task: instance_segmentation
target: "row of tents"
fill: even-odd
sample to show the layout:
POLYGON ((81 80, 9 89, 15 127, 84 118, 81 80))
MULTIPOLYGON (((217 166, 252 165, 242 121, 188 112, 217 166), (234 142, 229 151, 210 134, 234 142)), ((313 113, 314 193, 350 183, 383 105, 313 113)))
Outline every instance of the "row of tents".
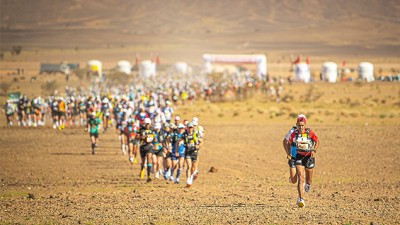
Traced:
MULTIPOLYGON (((337 64, 333 62, 326 62, 322 64, 320 74, 321 76, 321 80, 333 83, 337 82, 338 78, 338 74, 339 72, 337 64)), ((311 81, 311 77, 310 68, 309 64, 305 63, 299 63, 293 65, 294 80, 301 81, 307 83, 311 81)), ((374 74, 374 67, 372 63, 368 62, 362 62, 358 64, 357 69, 358 79, 369 82, 375 81, 374 74)))
MULTIPOLYGON (((333 83, 337 81, 339 72, 337 64, 333 62, 326 62, 322 64, 320 73, 321 77, 321 80, 333 83)), ((306 63, 297 63, 293 65, 293 76, 295 81, 299 81, 307 83, 311 81, 310 65, 306 63)), ((372 63, 366 62, 360 62, 357 67, 358 79, 370 82, 375 80, 374 75, 374 67, 372 63)), ((46 73, 59 72, 67 74, 69 71, 77 67, 76 64, 46 64, 41 64, 40 73, 46 73), (73 65, 74 68, 70 68, 70 65, 73 65)), ((157 73, 156 68, 156 62, 151 60, 145 60, 138 63, 138 68, 140 75, 144 78, 154 77, 157 73)), ((88 72, 99 75, 99 77, 102 77, 103 69, 102 62, 98 60, 91 60, 87 62, 88 72)), ((132 73, 133 65, 128 61, 122 60, 117 62, 114 71, 129 75, 132 73)), ((183 74, 188 74, 191 70, 187 63, 183 62, 178 62, 172 65, 173 72, 183 74)), ((266 62, 264 67, 266 68, 266 62)), ((206 65, 210 66, 209 63, 206 65)))

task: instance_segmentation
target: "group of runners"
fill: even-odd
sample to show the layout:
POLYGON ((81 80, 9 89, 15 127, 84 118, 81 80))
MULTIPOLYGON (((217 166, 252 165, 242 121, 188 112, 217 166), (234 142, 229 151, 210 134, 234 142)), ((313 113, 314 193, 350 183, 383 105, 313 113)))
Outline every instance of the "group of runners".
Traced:
POLYGON ((197 179, 198 171, 199 152, 203 145, 204 131, 203 127, 199 125, 199 120, 196 116, 189 120, 183 120, 178 116, 174 115, 174 109, 170 100, 161 98, 151 91, 148 95, 135 98, 128 98, 124 97, 112 99, 104 95, 101 99, 101 104, 91 104, 92 100, 90 97, 87 106, 87 130, 90 134, 92 154, 96 154, 96 149, 98 142, 100 131, 105 132, 114 124, 120 143, 122 155, 128 155, 128 159, 131 164, 136 164, 140 157, 140 170, 139 177, 142 179, 146 178, 147 182, 151 182, 153 178, 157 179, 161 178, 179 184, 184 165, 186 169, 186 183, 187 187, 191 187, 193 181, 197 179))

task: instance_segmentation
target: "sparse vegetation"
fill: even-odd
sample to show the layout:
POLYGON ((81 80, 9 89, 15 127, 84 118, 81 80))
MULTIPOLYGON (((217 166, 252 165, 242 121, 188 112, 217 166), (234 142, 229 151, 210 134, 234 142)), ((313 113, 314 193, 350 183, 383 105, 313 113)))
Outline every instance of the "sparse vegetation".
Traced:
POLYGON ((57 89, 59 85, 57 82, 58 81, 52 80, 48 80, 47 82, 41 85, 41 87, 43 90, 47 95, 50 95, 54 94, 55 90, 57 90, 57 89))
POLYGON ((20 55, 20 54, 22 51, 22 46, 18 46, 20 45, 16 46, 12 46, 11 54, 14 55, 20 55))
POLYGON ((12 85, 11 83, 5 82, 1 82, 0 85, 0 92, 1 90, 0 94, 2 95, 6 95, 8 91, 12 85))

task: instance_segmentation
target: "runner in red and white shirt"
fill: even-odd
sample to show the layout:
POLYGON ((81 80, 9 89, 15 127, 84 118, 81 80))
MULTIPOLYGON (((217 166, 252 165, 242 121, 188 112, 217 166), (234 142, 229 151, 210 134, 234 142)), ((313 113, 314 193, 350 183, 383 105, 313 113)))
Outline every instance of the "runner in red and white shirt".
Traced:
POLYGON ((296 156, 291 155, 295 159, 296 170, 299 178, 298 181, 298 191, 299 197, 296 204, 300 207, 304 207, 305 203, 303 197, 304 191, 308 192, 312 183, 312 179, 313 169, 315 165, 315 156, 316 150, 319 146, 319 142, 318 138, 314 132, 310 128, 306 128, 306 124, 307 120, 303 117, 299 117, 296 122, 297 127, 290 136, 287 148, 296 147, 296 156))

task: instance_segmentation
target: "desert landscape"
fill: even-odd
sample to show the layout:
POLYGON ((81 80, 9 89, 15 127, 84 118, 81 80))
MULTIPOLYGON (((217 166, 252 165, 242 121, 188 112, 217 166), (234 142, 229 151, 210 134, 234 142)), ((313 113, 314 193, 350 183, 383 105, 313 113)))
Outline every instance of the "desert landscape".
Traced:
MULTIPOLYGON (((176 106, 176 115, 189 119, 196 116, 206 132, 204 145, 200 153, 199 177, 190 188, 160 179, 147 183, 139 178, 140 164, 131 165, 120 149, 118 137, 113 130, 101 135, 97 154, 92 156, 88 134, 82 127, 68 127, 61 131, 53 129, 49 118, 45 127, 7 127, 4 112, 0 113, 0 224, 400 224, 400 175, 398 130, 400 126, 400 82, 347 82, 327 83, 318 80, 321 62, 334 61, 341 67, 343 60, 352 72, 348 76, 357 77, 355 69, 360 61, 368 61, 374 64, 375 76, 396 75, 400 70, 400 1, 316 1, 192 1, 96 1, 48 1, 0 0, 0 65, 0 105, 6 103, 7 93, 20 92, 31 97, 49 95, 45 83, 56 81, 57 90, 62 93, 65 86, 89 88, 90 83, 72 72, 68 82, 63 74, 39 74, 40 63, 78 62, 83 69, 89 59, 98 59, 104 63, 104 69, 109 74, 117 61, 123 59, 134 62, 136 53, 145 59, 157 54, 162 59, 158 76, 167 76, 166 70, 176 61, 185 61, 194 67, 201 67, 201 55, 205 53, 249 54, 266 54, 268 59, 268 73, 273 77, 285 77, 280 103, 272 96, 258 90, 246 98, 211 101, 198 98, 191 104, 176 106), (305 196, 306 205, 303 209, 296 206, 297 193, 296 186, 288 182, 288 165, 282 142, 285 134, 295 123, 299 113, 307 115, 308 123, 320 139, 312 188, 305 196), (316 81, 309 83, 287 83, 286 78, 292 76, 290 56, 309 56, 312 75, 316 81), (19 54, 12 50, 17 46, 21 47, 19 54)), ((124 77, 121 82, 130 81, 139 74, 136 69, 131 77, 124 77)))

